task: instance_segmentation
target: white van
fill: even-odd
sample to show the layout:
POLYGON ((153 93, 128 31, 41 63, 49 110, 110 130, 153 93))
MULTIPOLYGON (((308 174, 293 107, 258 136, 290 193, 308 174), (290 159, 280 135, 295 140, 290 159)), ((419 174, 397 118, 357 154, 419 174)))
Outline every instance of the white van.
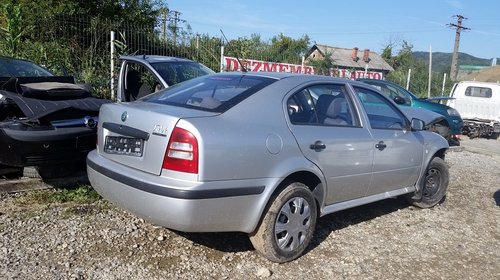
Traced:
POLYGON ((485 137, 497 139, 500 134, 500 83, 493 83, 470 81, 462 81, 454 85, 450 95, 451 99, 447 101, 447 105, 458 110, 464 121, 463 133, 472 138, 477 137, 485 137))

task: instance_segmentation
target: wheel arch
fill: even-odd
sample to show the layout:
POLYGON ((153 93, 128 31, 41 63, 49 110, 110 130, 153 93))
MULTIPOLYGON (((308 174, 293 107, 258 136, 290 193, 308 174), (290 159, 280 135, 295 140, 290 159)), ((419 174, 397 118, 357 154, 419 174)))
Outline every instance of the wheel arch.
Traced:
POLYGON ((265 214, 269 208, 272 203, 276 198, 287 186, 293 182, 298 182, 303 184, 309 188, 312 193, 316 203, 317 215, 319 215, 319 211, 320 207, 324 200, 324 194, 325 194, 323 181, 319 175, 312 171, 308 170, 298 170, 291 173, 278 182, 275 187, 267 198, 259 214, 259 218, 254 228, 254 231, 249 234, 253 234, 259 227, 265 214))

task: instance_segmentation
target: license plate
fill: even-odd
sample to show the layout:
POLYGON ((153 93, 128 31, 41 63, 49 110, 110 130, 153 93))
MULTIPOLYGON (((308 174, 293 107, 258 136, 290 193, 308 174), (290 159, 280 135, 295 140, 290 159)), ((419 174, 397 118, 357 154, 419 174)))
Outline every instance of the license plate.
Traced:
POLYGON ((106 153, 115 154, 127 155, 140 157, 143 153, 144 140, 137 138, 122 137, 116 136, 106 136, 104 150, 106 153))

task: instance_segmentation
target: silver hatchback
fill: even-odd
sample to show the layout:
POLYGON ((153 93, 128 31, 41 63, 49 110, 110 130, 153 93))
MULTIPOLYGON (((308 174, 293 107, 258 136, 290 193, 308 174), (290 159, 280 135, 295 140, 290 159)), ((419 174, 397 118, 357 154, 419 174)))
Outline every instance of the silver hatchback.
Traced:
POLYGON ((444 198, 448 184, 448 169, 443 159, 449 143, 439 135, 425 130, 425 123, 417 118, 410 119, 391 101, 371 86, 358 82, 321 76, 277 73, 221 73, 201 77, 181 83, 131 103, 107 104, 101 107, 97 148, 88 155, 87 161, 89 178, 92 185, 103 197, 145 219, 168 228, 187 232, 239 231, 248 233, 254 247, 268 259, 275 262, 287 262, 299 257, 310 243, 318 217, 337 211, 392 197, 403 195, 413 204, 422 207, 432 207, 444 198))

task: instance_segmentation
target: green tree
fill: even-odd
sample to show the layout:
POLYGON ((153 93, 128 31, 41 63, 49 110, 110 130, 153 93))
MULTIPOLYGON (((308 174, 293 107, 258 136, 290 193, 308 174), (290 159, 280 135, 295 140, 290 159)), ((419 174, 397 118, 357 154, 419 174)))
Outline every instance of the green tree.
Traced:
POLYGON ((11 4, 5 4, 1 7, 3 15, 9 15, 4 18, 5 22, 5 26, 0 28, 0 34, 3 42, 5 54, 11 56, 20 56, 20 47, 22 42, 22 38, 27 32, 30 28, 23 24, 23 16, 22 11, 20 6, 15 6, 11 4))
POLYGON ((332 54, 328 52, 325 52, 324 57, 317 59, 309 60, 307 64, 315 68, 315 74, 321 75, 325 75, 329 76, 331 73, 330 74, 331 69, 336 68, 336 66, 332 58, 332 54))

